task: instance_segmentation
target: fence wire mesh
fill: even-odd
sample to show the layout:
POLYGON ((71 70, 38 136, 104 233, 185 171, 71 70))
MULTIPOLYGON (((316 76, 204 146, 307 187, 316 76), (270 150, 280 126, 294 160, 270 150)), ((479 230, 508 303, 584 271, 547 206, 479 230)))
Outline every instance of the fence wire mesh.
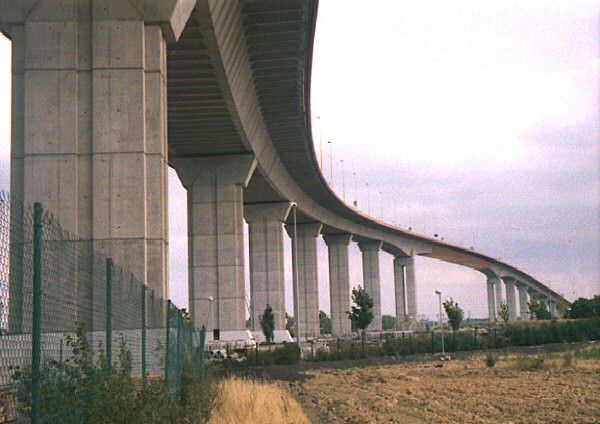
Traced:
POLYGON ((114 370, 133 374, 144 385, 147 378, 157 379, 164 378, 164 383, 175 396, 180 393, 184 356, 194 351, 194 331, 185 313, 170 302, 160 298, 132 274, 110 260, 95 253, 91 242, 75 239, 63 230, 55 218, 39 204, 28 205, 0 191, 0 422, 84 423, 93 411, 97 391, 103 389, 94 381, 100 374, 114 370))

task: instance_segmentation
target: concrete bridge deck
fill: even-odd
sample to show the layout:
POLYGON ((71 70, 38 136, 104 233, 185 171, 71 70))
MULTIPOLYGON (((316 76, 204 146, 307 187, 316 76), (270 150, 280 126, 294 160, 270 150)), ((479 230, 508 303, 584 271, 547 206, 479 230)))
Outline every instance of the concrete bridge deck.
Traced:
POLYGON ((295 239, 296 269, 300 284, 298 306, 303 335, 318 332, 318 306, 315 238, 322 233, 329 247, 331 300, 335 332, 345 332, 349 328, 343 311, 349 309, 347 247, 350 240, 358 242, 363 254, 363 273, 366 287, 380 306, 378 250, 382 249, 395 257, 397 321, 417 318, 413 255, 423 255, 475 269, 487 275, 489 312, 492 319, 503 296, 502 279, 512 318, 526 318, 528 291, 549 300, 551 310, 560 296, 541 282, 513 266, 478 252, 387 225, 348 206, 330 189, 318 167, 311 134, 310 107, 311 58, 318 4, 317 0, 260 0, 256 1, 174 0, 83 1, 63 0, 34 2, 10 0, 0 4, 0 29, 13 40, 13 122, 12 191, 24 198, 45 201, 67 228, 139 274, 157 291, 166 292, 166 164, 175 168, 188 192, 188 225, 190 268, 190 309, 197 324, 209 313, 213 327, 234 331, 245 327, 243 221, 250 223, 250 272, 254 322, 267 303, 274 307, 279 328, 284 320, 282 223, 295 239), (40 172, 46 172, 47 185, 34 184, 40 172), (55 119, 53 114, 64 110, 69 103, 77 106, 55 119), (519 308, 517 312, 515 288, 519 288, 519 308), (209 295, 217 299, 214 306, 207 300, 209 295), (142 212, 132 215, 130 206, 142 212), (298 207, 290 214, 291 203, 298 207))

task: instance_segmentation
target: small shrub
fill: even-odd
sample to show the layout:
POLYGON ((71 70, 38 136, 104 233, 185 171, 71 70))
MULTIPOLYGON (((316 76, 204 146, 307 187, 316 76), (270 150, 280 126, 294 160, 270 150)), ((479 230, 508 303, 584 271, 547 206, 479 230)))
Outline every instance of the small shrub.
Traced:
POLYGON ((486 356, 485 363, 488 368, 492 368, 494 367, 496 363, 496 359, 494 355, 490 352, 488 352, 486 356))
POLYGON ((565 352, 562 356, 562 367, 565 368, 569 368, 572 366, 573 358, 573 354, 570 352, 565 352))
POLYGON ((515 363, 516 368, 521 371, 537 371, 542 370, 546 368, 545 357, 524 355, 516 358, 515 363))

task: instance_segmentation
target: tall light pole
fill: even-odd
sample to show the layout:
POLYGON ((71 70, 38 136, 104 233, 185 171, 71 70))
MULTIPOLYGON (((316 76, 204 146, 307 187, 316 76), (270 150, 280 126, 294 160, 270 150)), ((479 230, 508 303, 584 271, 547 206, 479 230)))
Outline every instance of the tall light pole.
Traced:
POLYGON ((371 215, 370 212, 370 194, 369 185, 367 181, 366 185, 367 191, 367 212, 369 216, 371 215))
POLYGON ((441 342, 442 352, 443 356, 445 354, 444 343, 443 321, 442 312, 442 310, 441 291, 436 290, 435 293, 438 295, 439 299, 439 316, 441 328, 441 342))
POLYGON ((213 296, 209 296, 205 298, 205 299, 209 301, 209 306, 207 310, 206 321, 206 327, 208 330, 210 319, 211 309, 213 301, 213 296))
POLYGON ((356 210, 358 210, 358 204, 357 189, 356 174, 357 173, 353 172, 354 182, 354 205, 356 210))
POLYGON ((319 150, 320 154, 319 159, 319 163, 321 174, 323 170, 322 164, 323 160, 322 138, 322 125, 321 118, 320 116, 316 116, 316 118, 319 122, 319 150))
POLYGON ((340 160, 342 167, 342 195, 344 202, 346 202, 345 193, 345 177, 344 172, 345 174, 344 167, 344 160, 342 159, 340 160))
POLYGON ((383 223, 384 219, 383 206, 382 196, 382 193, 383 192, 379 191, 380 205, 381 220, 383 223))
POLYGON ((294 202, 292 202, 293 214, 293 235, 294 233, 293 242, 293 278, 294 300, 295 329, 297 345, 301 352, 300 339, 300 330, 299 321, 300 317, 299 306, 299 295, 298 272, 297 228, 297 204, 294 202))
POLYGON ((330 187, 333 189, 334 184, 333 179, 333 169, 332 146, 333 142, 332 140, 328 140, 328 142, 330 149, 330 187))

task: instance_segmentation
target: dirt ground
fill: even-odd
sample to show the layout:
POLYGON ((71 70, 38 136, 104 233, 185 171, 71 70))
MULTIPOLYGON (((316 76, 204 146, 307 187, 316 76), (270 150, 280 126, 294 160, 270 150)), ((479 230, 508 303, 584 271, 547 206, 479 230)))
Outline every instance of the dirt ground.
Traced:
MULTIPOLYGON (((550 423, 600 423, 600 359, 586 360, 574 358, 568 364, 563 355, 555 354, 553 358, 546 356, 541 364, 513 355, 499 358, 493 368, 486 367, 484 356, 459 360, 426 362, 343 369, 318 369, 304 371, 306 379, 288 382, 289 386, 303 404, 311 419, 317 423, 550 423)), ((534 361, 542 356, 529 358, 534 361)))

